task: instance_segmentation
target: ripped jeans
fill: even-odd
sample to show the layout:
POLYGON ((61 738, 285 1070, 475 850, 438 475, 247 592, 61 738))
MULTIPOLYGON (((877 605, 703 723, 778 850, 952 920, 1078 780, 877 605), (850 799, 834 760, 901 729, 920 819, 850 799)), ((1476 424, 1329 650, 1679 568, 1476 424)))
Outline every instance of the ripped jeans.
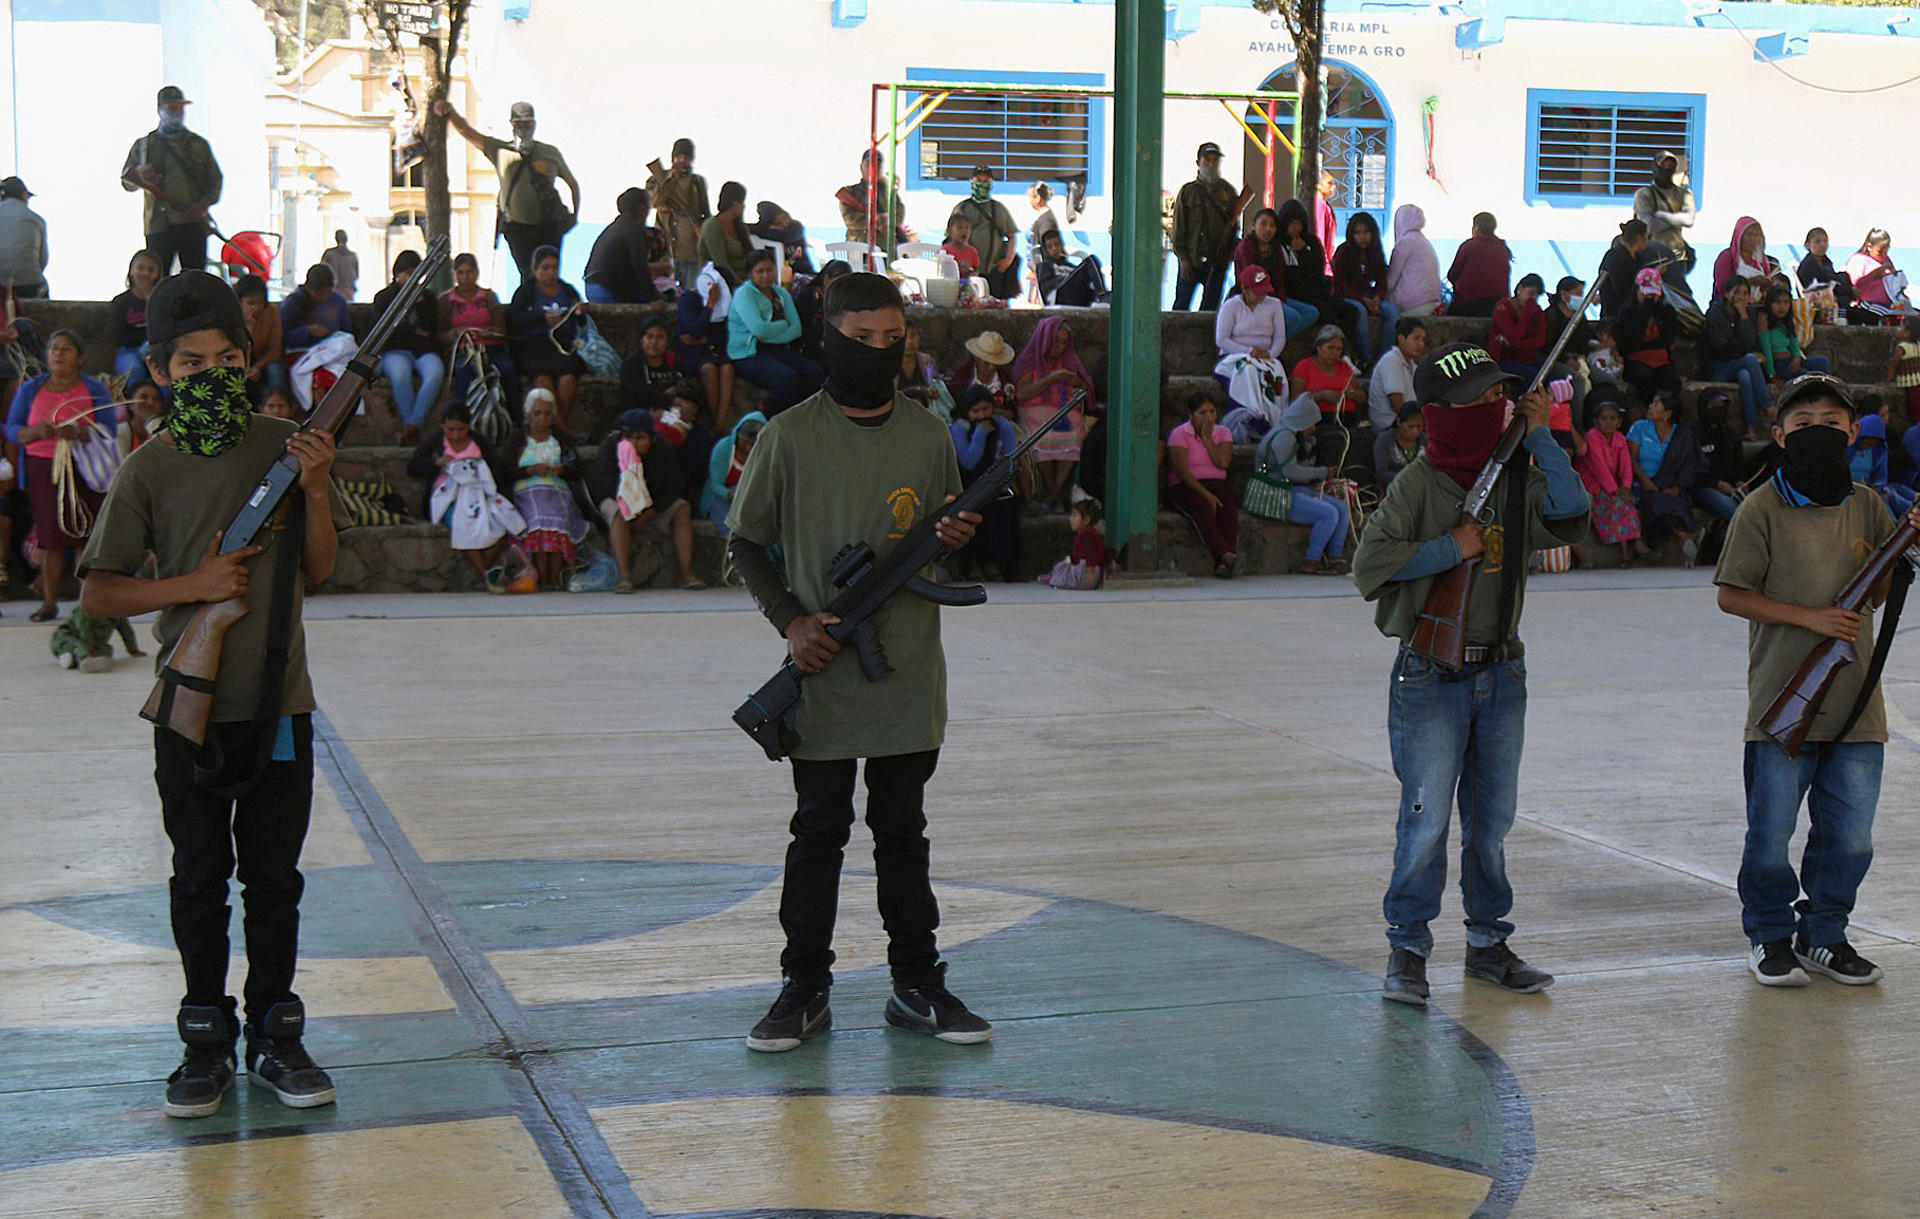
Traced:
POLYGON ((1433 946, 1429 923, 1439 912, 1446 879, 1447 839, 1457 795, 1461 832, 1461 888, 1468 945, 1485 948, 1504 940, 1514 929, 1505 919, 1514 898, 1505 872, 1504 839, 1514 820, 1527 697, 1525 659, 1469 665, 1450 680, 1443 669, 1403 647, 1392 670, 1388 725, 1392 760, 1401 788, 1392 875, 1383 905, 1389 943, 1426 957, 1433 946))

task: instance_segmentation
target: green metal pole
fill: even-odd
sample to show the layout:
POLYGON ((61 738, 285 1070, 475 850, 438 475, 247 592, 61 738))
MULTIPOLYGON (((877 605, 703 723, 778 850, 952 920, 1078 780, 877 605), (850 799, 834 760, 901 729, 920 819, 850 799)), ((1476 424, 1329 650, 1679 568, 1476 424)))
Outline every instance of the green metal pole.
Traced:
POLYGON ((1161 208, 1165 0, 1117 0, 1115 5, 1114 286, 1110 316, 1108 523, 1109 546, 1127 548, 1127 569, 1134 572, 1152 572, 1155 564, 1161 349, 1161 297, 1164 269, 1161 208))

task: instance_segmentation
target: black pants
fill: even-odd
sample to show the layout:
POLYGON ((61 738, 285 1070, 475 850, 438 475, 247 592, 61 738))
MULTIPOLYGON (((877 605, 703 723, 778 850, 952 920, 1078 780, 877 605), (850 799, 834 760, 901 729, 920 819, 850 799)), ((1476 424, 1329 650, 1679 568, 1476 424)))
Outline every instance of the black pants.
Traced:
POLYGON ((171 274, 171 265, 177 256, 180 270, 205 270, 208 230, 203 222, 189 222, 146 234, 147 248, 157 256, 163 276, 171 274))
MULTIPOLYGON (((938 959, 935 935, 940 915, 929 879, 929 845, 925 835, 924 790, 938 763, 938 750, 866 760, 867 823, 873 834, 879 910, 889 939, 888 960, 894 978, 914 982, 931 973, 938 959)), ((791 764, 799 804, 790 826, 792 839, 787 852, 780 918, 788 942, 781 959, 783 973, 797 981, 826 985, 835 956, 831 947, 842 863, 854 818, 856 760, 808 761, 794 759, 791 764)))
POLYGON ((1177 275, 1172 307, 1176 311, 1188 311, 1191 307, 1196 289, 1200 294, 1199 310, 1204 311, 1216 310, 1222 298, 1222 290, 1231 262, 1230 257, 1221 257, 1208 262, 1197 263, 1194 268, 1194 278, 1190 279, 1182 272, 1177 275))
POLYGON ((1629 359, 1624 362, 1623 375, 1627 383, 1638 395, 1643 408, 1649 405, 1656 394, 1663 394, 1668 398, 1670 406, 1677 402, 1682 390, 1682 382, 1678 370, 1670 361, 1665 365, 1651 366, 1629 359))
POLYGON ((534 252, 543 245, 550 245, 559 251, 562 239, 558 231, 546 225, 531 225, 508 221, 502 221, 500 228, 509 245, 510 253, 521 279, 532 279, 532 271, 529 265, 534 252))
MULTIPOLYGON (((298 864, 310 818, 313 768, 311 715, 293 716, 294 761, 270 762, 255 788, 236 801, 211 794, 196 783, 193 766, 196 747, 167 729, 155 729, 156 783, 160 795, 165 829, 173 848, 173 873, 169 883, 172 927, 187 981, 183 1005, 230 1006, 226 993, 229 946, 228 879, 236 873, 242 885, 248 972, 244 990, 247 1017, 257 1021, 272 1005, 297 998, 291 989, 296 965, 300 899, 305 885, 298 864)), ((210 724, 230 753, 245 748, 246 723, 210 724)))

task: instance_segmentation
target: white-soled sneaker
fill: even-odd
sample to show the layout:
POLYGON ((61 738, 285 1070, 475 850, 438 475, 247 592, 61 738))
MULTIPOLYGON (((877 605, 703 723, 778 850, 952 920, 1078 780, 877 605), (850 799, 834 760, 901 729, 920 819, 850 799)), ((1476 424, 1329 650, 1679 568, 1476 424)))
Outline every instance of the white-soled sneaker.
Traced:
POLYGON ((1847 941, 1843 940, 1831 945, 1811 946, 1802 934, 1796 936, 1793 945, 1793 956, 1807 971, 1820 974, 1844 985, 1855 986, 1873 985, 1883 977, 1880 967, 1860 955, 1847 941))
POLYGON ((1783 938, 1752 946, 1749 961, 1749 971, 1760 985, 1772 987, 1804 987, 1810 984, 1810 979, 1796 958, 1789 939, 1783 938))

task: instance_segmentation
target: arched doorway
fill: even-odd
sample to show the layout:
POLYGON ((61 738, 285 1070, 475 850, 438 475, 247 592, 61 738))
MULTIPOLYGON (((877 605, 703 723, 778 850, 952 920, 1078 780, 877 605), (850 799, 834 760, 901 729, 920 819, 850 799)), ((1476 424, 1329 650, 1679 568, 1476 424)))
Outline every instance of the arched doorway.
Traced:
MULTIPOLYGON (((1393 187, 1394 123, 1389 104, 1370 78, 1347 64, 1326 60, 1326 106, 1320 145, 1321 165, 1334 174, 1337 190, 1332 201, 1340 233, 1353 213, 1367 210, 1390 235, 1393 187)), ((1248 142, 1243 142, 1245 179, 1258 185, 1265 180, 1265 157, 1248 142)), ((1260 84, 1261 90, 1292 91, 1295 87, 1295 66, 1290 63, 1260 84)), ((1287 162, 1282 148, 1276 160, 1275 203, 1291 196, 1292 184, 1287 181, 1287 162)), ((1283 131, 1291 131, 1293 105, 1283 103, 1276 106, 1275 121, 1283 131)), ((1264 121, 1250 108, 1246 120, 1257 131, 1264 129, 1264 121)))

